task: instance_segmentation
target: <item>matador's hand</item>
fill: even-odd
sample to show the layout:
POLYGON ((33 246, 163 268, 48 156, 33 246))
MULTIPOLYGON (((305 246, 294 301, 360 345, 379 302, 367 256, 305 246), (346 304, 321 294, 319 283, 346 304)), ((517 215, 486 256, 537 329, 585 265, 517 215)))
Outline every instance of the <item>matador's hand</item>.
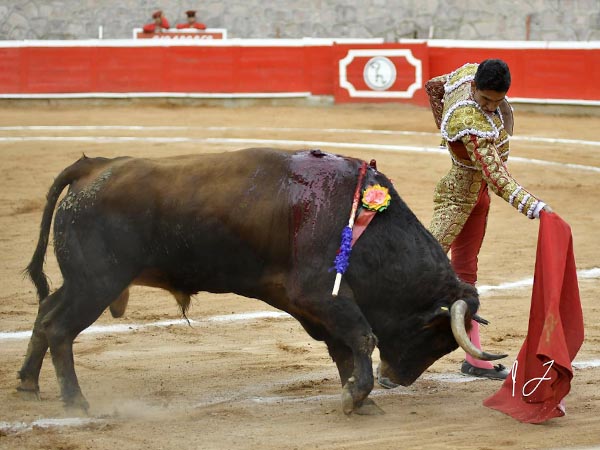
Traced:
POLYGON ((542 212, 543 211, 547 213, 552 213, 554 212, 552 208, 548 205, 547 204, 542 208, 542 212))

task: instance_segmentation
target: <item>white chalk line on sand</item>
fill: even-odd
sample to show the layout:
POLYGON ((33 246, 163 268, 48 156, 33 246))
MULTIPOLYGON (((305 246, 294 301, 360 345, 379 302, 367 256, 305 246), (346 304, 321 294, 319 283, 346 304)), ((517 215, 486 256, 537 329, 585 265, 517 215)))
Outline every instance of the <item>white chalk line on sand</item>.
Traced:
MULTIPOLYGON (((400 136, 425 136, 439 138, 439 132, 426 132, 399 130, 348 129, 338 128, 281 127, 221 126, 161 126, 123 125, 100 125, 78 126, 52 125, 35 125, 31 126, 1 126, 0 131, 83 131, 106 130, 141 131, 188 131, 193 130, 216 131, 258 131, 273 132, 314 133, 347 134, 358 134, 400 136)), ((542 137, 538 136, 511 136, 512 141, 523 141, 553 144, 564 144, 594 146, 600 147, 600 141, 542 137)))
MULTIPOLYGON (((209 397, 194 404, 193 408, 205 408, 225 403, 230 404, 257 404, 264 405, 325 402, 338 402, 340 397, 339 393, 313 395, 307 396, 297 395, 293 396, 277 395, 260 395, 254 385, 249 392, 238 391, 209 397)), ((102 424, 107 422, 103 419, 97 418, 47 418, 34 421, 30 423, 22 422, 12 422, 0 421, 0 432, 7 434, 16 434, 30 431, 37 428, 79 427, 102 424)), ((443 383, 465 383, 484 380, 480 378, 451 373, 426 373, 420 379, 443 383)), ((392 396, 418 395, 414 388, 379 389, 377 384, 369 396, 373 398, 392 396)), ((600 367, 600 360, 579 363, 574 363, 573 366, 579 368, 600 367)), ((287 380, 277 383, 281 385, 289 385, 294 380, 287 380)), ((313 373, 310 378, 322 380, 322 376, 313 373)), ((268 390, 269 386, 262 386, 259 390, 268 390)))
MULTIPOLYGON (((340 396, 338 392, 333 394, 323 394, 311 396, 253 396, 244 400, 259 403, 266 404, 273 403, 288 403, 307 402, 327 400, 337 400, 340 396)), ((465 383, 484 380, 482 378, 467 376, 461 374, 445 373, 434 373, 432 374, 425 374, 418 379, 423 380, 428 380, 443 383, 465 383)), ((395 389, 374 389, 369 395, 369 397, 378 397, 402 395, 408 395, 412 393, 409 388, 399 387, 395 389)))
MULTIPOLYGON (((483 285, 477 287, 479 293, 484 294, 489 292, 506 290, 515 289, 523 287, 528 287, 533 285, 533 277, 529 278, 526 278, 518 281, 502 283, 498 285, 483 285)), ((584 269, 577 271, 577 276, 579 280, 586 279, 591 279, 600 278, 600 268, 593 268, 591 269, 584 269)))
MULTIPOLYGON (((187 319, 174 319, 148 323, 137 323, 109 325, 93 325, 84 330, 81 334, 96 334, 123 333, 141 330, 154 327, 162 328, 172 326, 188 325, 187 319)), ((292 318, 289 314, 282 312, 259 311, 261 312, 255 312, 225 315, 214 316, 199 320, 189 319, 189 324, 194 325, 199 325, 213 323, 233 322, 270 319, 292 318)), ((17 332, 0 332, 0 341, 5 340, 12 340, 27 339, 31 337, 31 331, 21 331, 17 332)))
MULTIPOLYGON (((289 146, 320 148, 334 148, 367 150, 372 151, 447 154, 445 149, 438 147, 385 144, 372 144, 341 142, 297 140, 267 139, 237 138, 198 138, 176 137, 139 137, 97 136, 13 136, 11 137, 0 137, 0 142, 54 141, 59 142, 121 143, 140 142, 163 143, 167 144, 188 143, 254 145, 289 146)), ((600 173, 600 167, 568 163, 564 163, 519 157, 511 157, 511 162, 524 162, 528 164, 572 169, 576 170, 600 173)))
MULTIPOLYGON (((152 327, 165 327, 177 325, 186 325, 189 323, 185 319, 175 319, 148 323, 136 323, 109 325, 93 325, 84 330, 81 334, 95 334, 118 333, 130 332, 152 327)), ((190 324, 195 325, 203 325, 211 323, 238 322, 243 321, 269 319, 291 319, 292 317, 287 313, 279 311, 259 311, 255 312, 213 316, 199 320, 189 319, 190 324)), ((479 293, 483 295, 489 292, 508 290, 532 286, 533 282, 533 278, 525 278, 525 279, 504 283, 497 285, 484 285, 478 286, 479 293)), ((0 332, 0 341, 5 340, 19 340, 31 338, 31 331, 17 331, 15 332, 0 332)), ((600 278, 600 268, 593 268, 591 269, 584 269, 577 271, 578 280, 600 278)))
MULTIPOLYGON (((136 323, 109 325, 92 325, 80 334, 85 335, 117 333, 125 333, 154 327, 159 328, 188 325, 188 321, 184 319, 173 319, 148 323, 136 323)), ((259 311, 255 312, 213 316, 199 320, 189 319, 189 324, 199 326, 214 323, 221 323, 273 319, 293 319, 288 313, 280 311, 259 311)), ((478 287, 479 292, 483 294, 488 292, 517 289, 532 286, 534 278, 526 278, 514 282, 502 283, 498 285, 483 285, 478 287)), ((22 340, 31 338, 31 331, 19 331, 15 332, 0 332, 0 340, 22 340)), ((600 268, 583 269, 577 272, 579 280, 600 278, 600 268)), ((582 369, 600 367, 600 360, 574 362, 573 367, 582 369)), ((464 381, 470 377, 461 377, 453 381, 452 377, 443 380, 453 382, 464 381)))
MULTIPOLYGON (((192 406, 196 408, 205 408, 226 403, 271 405, 276 404, 311 403, 325 401, 338 402, 340 397, 340 393, 303 396, 299 395, 293 396, 260 394, 256 391, 268 391, 273 385, 258 386, 254 385, 249 387, 247 392, 241 391, 229 392, 223 395, 213 395, 199 401, 192 406)), ((12 422, 0 421, 0 432, 10 435, 27 432, 37 428, 84 427, 84 426, 102 424, 107 421, 97 418, 75 418, 48 418, 36 420, 30 423, 22 422, 12 422)), ((480 381, 482 379, 456 374, 425 374, 422 379, 451 383, 462 382, 480 381)), ((412 393, 408 388, 398 388, 393 390, 377 389, 376 385, 374 390, 370 393, 370 397, 380 397, 387 396, 408 395, 412 393)), ((304 375, 303 379, 323 379, 321 375, 313 373, 308 378, 304 375)), ((294 379, 278 382, 279 385, 284 386, 294 382, 294 379)))
POLYGON ((36 428, 42 428, 46 429, 50 428, 69 427, 80 427, 95 424, 103 423, 105 421, 94 418, 80 418, 74 417, 72 418, 49 418, 39 419, 29 423, 23 422, 10 422, 0 421, 0 432, 3 432, 7 434, 15 434, 30 431, 36 428))
MULTIPOLYGON (((325 148, 330 147, 350 149, 358 149, 374 151, 397 152, 430 153, 435 154, 448 155, 446 148, 408 145, 379 144, 319 141, 293 140, 263 139, 231 138, 205 138, 205 142, 213 144, 228 144, 233 143, 237 144, 264 145, 286 145, 319 148, 325 148)), ((586 171, 596 172, 600 173, 600 167, 535 159, 520 157, 511 157, 510 162, 524 162, 528 164, 572 169, 586 171)))
MULTIPOLYGON (((337 402, 339 398, 339 393, 306 396, 298 395, 294 396, 272 395, 260 395, 257 391, 256 386, 252 386, 250 391, 245 392, 241 391, 233 392, 223 395, 212 396, 194 404, 194 408, 204 408, 225 403, 273 405, 278 404, 311 403, 316 402, 337 402)), ((44 418, 29 423, 21 422, 10 422, 0 421, 0 432, 7 434, 17 434, 30 431, 37 428, 81 427, 91 425, 104 424, 105 420, 97 418, 44 418)), ((454 373, 426 373, 420 379, 441 383, 465 383, 477 381, 485 381, 480 378, 454 373)), ((290 317, 283 313, 256 312, 258 313, 240 314, 228 316, 215 316, 206 320, 216 322, 270 318, 279 318, 290 317)), ((413 389, 400 387, 393 390, 378 389, 377 384, 369 397, 399 396, 415 394, 413 389)), ((600 368, 600 360, 573 362, 573 367, 579 369, 600 368)), ((323 379, 323 374, 313 373, 308 376, 304 375, 302 379, 323 379)), ((283 386, 295 382, 293 378, 276 383, 283 386)), ((163 324, 184 324, 183 320, 177 321, 164 321, 163 324)), ((268 390, 271 385, 257 389, 263 391, 268 390)))

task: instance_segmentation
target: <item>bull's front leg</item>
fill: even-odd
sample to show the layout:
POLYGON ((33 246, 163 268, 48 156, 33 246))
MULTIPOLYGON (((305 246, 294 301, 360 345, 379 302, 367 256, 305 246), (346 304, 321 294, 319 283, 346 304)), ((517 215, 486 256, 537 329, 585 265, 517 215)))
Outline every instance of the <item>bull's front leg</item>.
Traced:
POLYGON ((352 360, 354 367, 351 375, 343 385, 342 392, 342 408, 345 414, 354 414, 367 415, 382 414, 383 412, 372 399, 367 397, 372 390, 374 385, 374 380, 371 355, 377 343, 375 335, 369 330, 367 334, 362 334, 353 337, 352 354, 352 360))
POLYGON ((300 307, 311 316, 320 318, 320 326, 326 329, 329 338, 325 339, 330 353, 338 368, 343 387, 342 392, 342 408, 345 414, 380 414, 384 412, 368 397, 374 386, 374 380, 371 356, 377 344, 377 339, 365 317, 351 297, 341 295, 335 298, 330 297, 323 299, 322 295, 314 297, 303 294, 300 307))

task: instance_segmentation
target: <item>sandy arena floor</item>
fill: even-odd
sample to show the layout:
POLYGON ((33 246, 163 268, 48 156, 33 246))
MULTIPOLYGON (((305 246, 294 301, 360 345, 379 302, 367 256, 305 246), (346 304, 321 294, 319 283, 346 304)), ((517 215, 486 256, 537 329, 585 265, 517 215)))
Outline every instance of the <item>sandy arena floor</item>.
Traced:
MULTIPOLYGON (((437 361, 412 387, 386 391, 376 386, 371 395, 388 414, 378 417, 345 416, 341 410, 338 374, 322 343, 313 341, 294 320, 278 314, 264 303, 231 295, 197 295, 190 311, 191 327, 182 324, 175 301, 162 290, 134 288, 125 317, 115 320, 105 313, 94 326, 95 333, 83 333, 75 344, 75 361, 81 386, 91 405, 89 418, 76 418, 63 410, 51 361, 47 356, 41 375, 41 401, 23 399, 14 391, 28 340, 24 332, 30 331, 38 308, 33 286, 21 275, 33 252, 47 189, 58 172, 81 156, 156 156, 227 151, 254 146, 311 147, 377 161, 379 170, 393 179, 400 194, 425 224, 430 221, 433 186, 449 165, 449 156, 416 149, 437 147, 438 140, 429 110, 403 106, 237 107, 77 106, 13 107, 0 105, 0 262, 0 273, 4 290, 0 297, 0 449, 111 449, 404 449, 499 449, 600 448, 600 308, 597 301, 600 293, 600 210, 597 203, 600 186, 600 146, 597 118, 564 117, 517 112, 510 168, 516 179, 550 204, 572 227, 587 337, 575 361, 579 363, 566 403, 567 415, 540 425, 526 425, 482 405, 482 400, 499 389, 500 383, 457 376, 463 354, 459 350, 437 361)), ((528 279, 533 275, 538 222, 528 220, 493 195, 491 217, 480 259, 480 287, 528 279)), ((510 366, 523 342, 527 328, 531 287, 488 290, 482 297, 482 315, 493 322, 483 332, 484 347, 489 351, 510 353, 504 363, 510 366)), ((51 248, 45 265, 54 289, 62 283, 51 248)))

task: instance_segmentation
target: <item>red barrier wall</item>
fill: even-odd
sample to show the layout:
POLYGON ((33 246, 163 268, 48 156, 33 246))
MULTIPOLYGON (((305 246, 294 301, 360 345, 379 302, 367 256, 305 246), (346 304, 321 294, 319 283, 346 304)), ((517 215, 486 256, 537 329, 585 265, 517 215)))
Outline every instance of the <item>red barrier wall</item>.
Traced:
POLYGON ((487 48, 480 43, 470 47, 463 41, 438 42, 434 41, 410 41, 391 44, 372 43, 296 40, 223 40, 209 42, 155 42, 160 40, 120 41, 60 41, 0 42, 0 97, 27 97, 32 95, 82 93, 139 93, 161 95, 165 93, 209 94, 280 94, 333 95, 338 102, 404 101, 419 104, 427 104, 423 86, 429 77, 448 72, 467 62, 477 62, 490 57, 506 59, 514 78, 509 96, 535 100, 559 99, 600 103, 600 43, 591 43, 565 48, 568 44, 553 47, 542 43, 493 43, 487 48))
POLYGON ((435 47, 429 46, 429 65, 431 76, 435 76, 449 72, 463 64, 470 62, 479 62, 488 58, 497 58, 505 60, 510 67, 512 80, 511 88, 509 93, 510 97, 549 99, 567 99, 600 100, 600 49, 555 49, 533 48, 456 48, 435 47))
POLYGON ((226 92, 231 93, 254 92, 274 93, 279 92, 309 91, 311 78, 305 62, 305 47, 239 47, 167 46, 161 47, 96 47, 92 48, 78 47, 52 48, 44 47, 30 47, 1 50, 0 55, 0 88, 3 93, 25 93, 126 92, 226 92))

